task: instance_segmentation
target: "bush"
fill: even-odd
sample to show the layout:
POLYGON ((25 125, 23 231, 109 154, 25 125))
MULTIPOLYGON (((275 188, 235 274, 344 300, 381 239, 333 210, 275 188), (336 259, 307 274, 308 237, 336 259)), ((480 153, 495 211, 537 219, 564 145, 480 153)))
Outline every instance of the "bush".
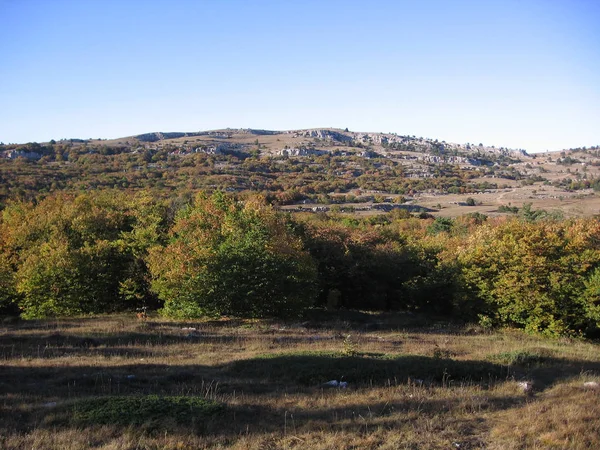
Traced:
POLYGON ((13 270, 10 265, 8 258, 5 252, 1 252, 0 248, 0 315, 7 314, 15 314, 16 289, 13 270))

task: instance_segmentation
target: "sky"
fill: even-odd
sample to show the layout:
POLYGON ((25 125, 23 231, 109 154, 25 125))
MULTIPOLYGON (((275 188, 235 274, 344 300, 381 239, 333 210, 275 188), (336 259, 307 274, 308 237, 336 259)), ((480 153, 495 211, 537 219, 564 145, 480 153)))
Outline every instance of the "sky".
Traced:
POLYGON ((115 138, 156 131, 197 131, 224 128, 255 128, 277 130, 329 127, 348 128, 352 131, 392 132, 460 143, 481 143, 536 152, 600 144, 600 0, 391 0, 348 1, 278 0, 146 1, 120 0, 0 0, 0 141, 8 144, 68 138, 115 138))

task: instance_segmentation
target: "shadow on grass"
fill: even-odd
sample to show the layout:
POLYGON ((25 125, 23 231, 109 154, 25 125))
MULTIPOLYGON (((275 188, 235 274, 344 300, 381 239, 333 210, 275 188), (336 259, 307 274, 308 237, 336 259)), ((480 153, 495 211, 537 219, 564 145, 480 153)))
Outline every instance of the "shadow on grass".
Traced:
POLYGON ((235 361, 225 366, 225 371, 238 377, 293 383, 305 386, 313 386, 333 379, 346 381, 355 385, 377 385, 405 383, 409 380, 416 380, 420 383, 449 383, 457 381, 477 384, 482 383, 488 384, 504 380, 511 375, 510 370, 505 366, 483 361, 463 361, 414 355, 390 356, 378 354, 366 354, 349 356, 332 352, 314 352, 315 353, 268 354, 252 359, 235 361))
POLYGON ((162 364, 142 364, 135 364, 104 366, 34 366, 0 365, 0 395, 17 396, 36 396, 43 399, 62 399, 72 397, 107 395, 140 395, 157 394, 168 395, 181 394, 184 390, 194 392, 207 384, 207 380, 218 380, 220 373, 219 369, 214 367, 198 365, 183 366, 162 364))
MULTIPOLYGON (((295 427, 307 431, 325 426, 333 430, 363 430, 369 427, 391 426, 406 417, 416 418, 423 414, 432 416, 443 412, 462 411, 471 408, 475 411, 508 409, 527 401, 523 394, 499 397, 482 395, 480 402, 472 395, 427 398, 424 390, 414 398, 391 396, 392 401, 368 401, 354 404, 352 390, 368 389, 372 386, 402 385, 410 380, 418 391, 429 385, 441 387, 463 384, 486 387, 517 375, 521 371, 548 384, 579 375, 583 371, 598 371, 600 364, 547 357, 541 364, 525 367, 504 365, 487 361, 466 361, 410 355, 359 354, 351 356, 323 353, 272 354, 236 361, 218 366, 151 364, 133 364, 102 367, 96 366, 0 365, 0 429, 25 431, 33 427, 67 427, 101 425, 128 427, 133 419, 117 410, 124 402, 134 403, 144 396, 160 396, 167 399, 149 403, 148 421, 143 415, 132 416, 144 431, 175 430, 187 424, 185 404, 173 399, 182 397, 219 398, 218 419, 209 414, 205 420, 191 420, 195 432, 234 436, 241 432, 252 433, 283 432, 285 427, 295 427), (278 406, 278 399, 283 392, 296 392, 301 396, 331 395, 333 406, 323 408, 286 406, 278 406), (254 405, 251 400, 227 406, 227 398, 234 392, 273 400, 254 405), (349 383, 349 391, 334 389, 330 394, 323 386, 326 381, 342 378, 349 383), (176 411, 178 420, 168 416, 171 410, 176 411), (86 412, 83 416, 74 415, 76 410, 86 412), (113 401, 97 400, 110 397, 113 401)), ((477 414, 471 414, 462 426, 477 428, 477 414)), ((196 406, 191 405, 190 414, 194 413, 196 406)))
POLYGON ((324 329, 340 331, 398 331, 417 330, 421 333, 430 334, 464 334, 464 323, 451 322, 444 318, 410 312, 367 312, 351 310, 334 310, 330 311, 323 309, 316 308, 306 311, 305 320, 300 324, 309 329, 324 329))
POLYGON ((195 332, 181 331, 177 334, 173 334, 150 332, 143 333, 126 331, 117 334, 85 336, 57 333, 45 334, 21 332, 17 334, 9 333, 0 336, 0 360, 6 360, 28 358, 50 358, 64 356, 107 356, 143 357, 158 356, 168 353, 168 349, 160 348, 168 345, 205 343, 216 344, 227 344, 237 342, 245 342, 249 338, 242 336, 217 334, 206 332, 195 332), (143 346, 151 349, 127 348, 135 346, 143 346))
POLYGON ((370 401, 357 403, 332 395, 330 406, 320 407, 309 406, 301 407, 290 405, 284 407, 260 405, 250 402, 228 406, 222 403, 190 397, 174 396, 112 396, 71 399, 50 409, 41 404, 20 415, 19 422, 13 429, 27 431, 26 423, 35 423, 36 428, 58 429, 109 426, 131 431, 134 424, 136 432, 152 435, 165 432, 186 434, 190 433, 234 438, 241 435, 262 435, 272 433, 281 436, 310 432, 322 432, 367 433, 378 428, 397 429, 407 426, 412 429, 421 427, 414 422, 435 419, 442 427, 449 422, 439 420, 440 413, 447 414, 454 427, 461 431, 455 437, 460 438, 463 445, 468 442, 476 442, 480 439, 482 420, 477 414, 469 414, 471 407, 475 411, 500 411, 520 406, 528 400, 522 395, 495 397, 483 397, 477 405, 469 406, 473 401, 473 396, 456 396, 444 399, 426 398, 396 398, 392 401, 370 401))
MULTIPOLYGON (((459 396, 446 399, 407 398, 391 401, 373 401, 362 403, 345 402, 332 399, 336 406, 299 408, 293 406, 286 408, 274 408, 258 407, 253 404, 240 405, 230 408, 227 412, 238 425, 257 424, 257 417, 260 417, 260 429, 250 429, 255 432, 283 432, 286 426, 291 433, 297 428, 304 431, 311 426, 316 430, 322 430, 326 425, 336 431, 347 431, 354 428, 355 431, 365 431, 365 425, 388 428, 399 428, 403 421, 407 424, 428 417, 437 416, 443 411, 458 416, 469 410, 473 397, 463 397, 459 396)), ((498 411, 520 406, 528 400, 522 395, 491 397, 482 398, 480 403, 471 407, 475 410, 498 411)), ((470 420, 464 421, 473 424, 480 419, 472 414, 470 420)))
POLYGON ((98 366, 15 365, 7 364, 0 365, 0 394, 21 395, 38 395, 44 397, 56 397, 123 394, 180 394, 182 389, 194 390, 197 386, 206 384, 208 380, 219 384, 220 391, 224 393, 235 391, 262 394, 276 391, 282 387, 294 389, 318 388, 330 380, 342 380, 348 382, 351 388, 404 384, 411 381, 420 385, 432 385, 451 386, 455 384, 471 384, 485 387, 509 379, 532 378, 541 389, 558 381, 578 376, 582 373, 600 373, 600 363, 547 357, 543 364, 532 366, 504 365, 486 361, 470 361, 412 355, 361 354, 349 356, 333 352, 299 352, 268 354, 248 359, 243 359, 216 366, 205 365, 133 364, 98 366))
MULTIPOLYGON (((143 424, 144 431, 176 430, 190 425, 197 433, 210 433, 234 438, 242 432, 255 434, 328 429, 366 431, 371 427, 394 427, 404 420, 414 420, 420 414, 438 415, 467 408, 498 410, 511 408, 526 401, 526 396, 518 393, 500 398, 486 395, 474 402, 471 394, 461 397, 458 389, 446 398, 435 397, 403 398, 390 394, 390 402, 370 399, 360 404, 361 393, 372 386, 403 385, 409 380, 419 389, 434 386, 476 385, 483 388, 508 379, 531 378, 540 390, 557 382, 587 373, 600 373, 600 363, 556 357, 534 349, 492 355, 488 361, 473 361, 412 355, 395 355, 371 353, 307 352, 265 354, 220 365, 180 364, 176 358, 166 364, 104 359, 83 366, 70 356, 117 356, 145 358, 169 353, 169 345, 208 343, 216 345, 265 338, 231 333, 224 327, 219 335, 211 326, 226 327, 221 320, 218 325, 197 324, 193 332, 184 331, 194 323, 153 322, 147 330, 100 333, 87 337, 55 332, 51 329, 39 327, 36 334, 28 329, 19 333, 7 332, 0 339, 0 430, 29 430, 35 427, 75 427, 105 424, 122 428, 143 424), (222 399, 219 415, 187 422, 186 411, 201 415, 202 405, 180 403, 179 397, 222 399), (282 393, 297 394, 301 397, 333 396, 324 408, 281 406, 282 393), (119 413, 123 404, 135 404, 138 398, 155 395, 167 398, 147 405, 149 416, 131 416, 119 413), (334 379, 347 381, 350 389, 327 391, 322 384, 334 379), (249 401, 230 401, 234 393, 249 396, 249 401), (64 357, 53 365, 45 359, 45 354, 64 357), (86 413, 76 421, 72 419, 77 408, 86 413)), ((313 339, 316 336, 278 336, 266 338, 286 345, 313 339)), ((460 425, 465 429, 478 429, 477 414, 472 414, 460 425)), ((368 324, 374 315, 363 315, 368 324)))

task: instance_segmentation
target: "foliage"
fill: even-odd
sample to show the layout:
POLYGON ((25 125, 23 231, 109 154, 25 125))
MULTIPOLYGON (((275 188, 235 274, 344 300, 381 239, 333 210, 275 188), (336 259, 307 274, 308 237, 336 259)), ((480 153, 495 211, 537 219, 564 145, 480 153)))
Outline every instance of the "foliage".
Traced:
POLYGON ((519 212, 519 208, 515 206, 500 205, 498 208, 498 212, 503 212, 516 214, 519 212))
MULTIPOLYGON (((4 239, 4 251, 14 267, 15 290, 18 295, 18 303, 25 318, 107 312, 126 309, 137 306, 121 289, 126 283, 134 287, 145 276, 135 270, 143 243, 136 248, 129 244, 136 239, 122 237, 133 234, 138 221, 129 206, 132 200, 116 193, 95 193, 75 196, 65 195, 51 196, 37 203, 17 202, 8 205, 3 214, 2 232, 4 239)), ((146 293, 139 291, 137 300, 141 301, 146 293)))
POLYGON ((4 312, 11 312, 14 306, 14 302, 16 299, 16 293, 14 275, 11 265, 5 252, 0 252, 0 315, 4 312))
POLYGON ((558 211, 554 211, 550 212, 543 209, 534 210, 531 203, 524 203, 519 213, 519 217, 528 222, 533 222, 550 219, 553 220, 558 220, 562 219, 562 212, 558 211))
POLYGON ((75 195, 53 194, 34 202, 11 201, 4 208, 0 225, 0 310, 7 314, 17 304, 24 318, 102 313, 146 307, 157 310, 164 302, 163 314, 181 318, 228 314, 252 317, 297 317, 314 304, 332 309, 407 310, 446 315, 480 322, 486 327, 515 326, 551 335, 596 336, 600 328, 600 225, 593 219, 562 220, 524 204, 517 219, 490 219, 478 212, 453 219, 423 219, 393 215, 365 218, 323 214, 287 217, 257 197, 235 197, 218 192, 211 196, 201 193, 189 204, 184 194, 165 203, 146 191, 132 196, 111 191, 75 195))
POLYGON ((231 197, 218 192, 210 197, 202 194, 197 196, 193 205, 183 210, 176 219, 167 246, 157 246, 151 249, 148 261, 153 276, 152 287, 165 303, 163 314, 174 317, 199 317, 203 315, 230 314, 255 317, 270 316, 296 316, 313 303, 314 297, 315 270, 311 258, 303 249, 302 242, 295 236, 284 217, 256 198, 243 204, 237 202, 231 197))
POLYGON ((319 304, 326 304, 331 292, 335 292, 338 307, 355 309, 379 310, 417 309, 423 305, 417 305, 418 290, 415 286, 420 285, 424 279, 431 275, 436 264, 434 253, 418 245, 412 245, 399 231, 392 228, 374 228, 356 220, 352 225, 325 220, 308 222, 304 227, 304 239, 311 254, 317 264, 320 293, 319 304))
POLYGON ((458 258, 466 290, 471 290, 473 297, 483 300, 482 312, 493 318, 499 324, 518 326, 534 332, 575 335, 586 331, 593 321, 596 301, 594 270, 600 263, 600 225, 594 221, 582 220, 563 222, 542 222, 534 223, 511 220, 494 227, 483 225, 465 242, 459 252, 458 258))
POLYGON ((582 304, 585 311, 585 315, 590 321, 588 333, 596 334, 600 328, 600 268, 596 268, 584 281, 584 288, 578 301, 582 304))
POLYGON ((441 217, 437 217, 429 226, 427 230, 429 234, 433 235, 441 233, 448 233, 452 231, 454 224, 453 219, 449 218, 441 217))

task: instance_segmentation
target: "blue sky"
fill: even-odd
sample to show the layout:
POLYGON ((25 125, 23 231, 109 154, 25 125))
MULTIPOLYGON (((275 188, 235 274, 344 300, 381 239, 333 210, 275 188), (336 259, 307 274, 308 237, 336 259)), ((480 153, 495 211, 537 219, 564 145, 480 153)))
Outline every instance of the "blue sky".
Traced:
POLYGON ((69 138, 113 138, 153 131, 194 131, 228 127, 279 129, 334 127, 422 136, 460 143, 470 142, 540 151, 600 144, 600 1, 567 0, 387 1, 227 1, 0 0, 0 141, 7 143, 69 138))

